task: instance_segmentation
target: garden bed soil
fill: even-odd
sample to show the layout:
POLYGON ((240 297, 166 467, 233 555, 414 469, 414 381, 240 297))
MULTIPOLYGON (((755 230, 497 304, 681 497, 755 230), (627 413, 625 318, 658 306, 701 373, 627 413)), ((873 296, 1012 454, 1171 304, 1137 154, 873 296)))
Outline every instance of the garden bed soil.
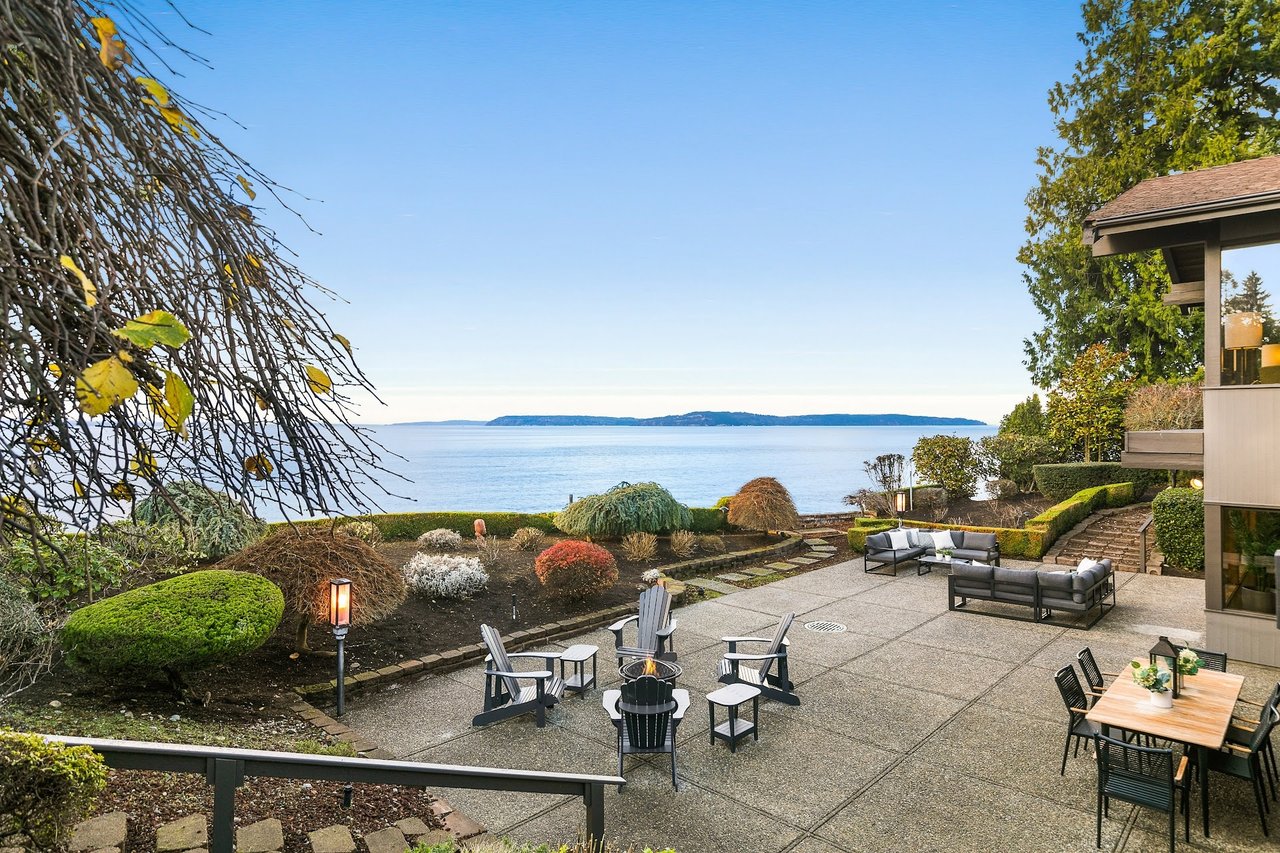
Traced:
POLYGON ((940 515, 935 511, 920 509, 904 513, 904 518, 929 523, 991 527, 1022 528, 1026 521, 1057 503, 1037 493, 1030 493, 1006 500, 952 499, 947 503, 944 514, 940 515))

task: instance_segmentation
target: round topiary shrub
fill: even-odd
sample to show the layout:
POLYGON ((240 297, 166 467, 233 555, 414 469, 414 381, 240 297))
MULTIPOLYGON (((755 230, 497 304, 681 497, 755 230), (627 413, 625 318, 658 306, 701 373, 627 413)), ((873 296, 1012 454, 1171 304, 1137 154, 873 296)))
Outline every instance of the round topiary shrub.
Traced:
POLYGON ((601 495, 592 495, 577 500, 555 516, 556 527, 572 536, 589 536, 599 538, 619 538, 635 532, 660 533, 689 528, 693 522, 689 509, 675 500, 669 492, 657 483, 630 484, 623 482, 601 495))
POLYGON ((262 645, 280 623, 285 603, 280 589, 261 576, 244 572, 209 570, 178 576, 116 595, 76 611, 68 619, 62 631, 62 642, 72 664, 99 673, 162 671, 171 674, 200 669, 234 659, 262 645))
POLYGON ((1191 571, 1204 571, 1205 543, 1203 492, 1187 488, 1168 488, 1156 495, 1152 502, 1152 511, 1156 541, 1168 564, 1176 568, 1191 571))
POLYGON ((544 550, 535 560, 535 575, 551 595, 572 599, 582 599, 602 592, 612 587, 619 577, 616 562, 610 552, 601 546, 577 540, 564 540, 544 550))
MULTIPOLYGON (((0 730, 0 826, 0 838, 15 834, 25 841, 20 849, 53 850, 62 848, 74 824, 88 816, 98 795, 106 788, 107 770, 102 758, 88 746, 70 746, 48 741, 37 734, 0 730)), ((19 839, 5 839, 12 849, 19 839)))
POLYGON ((461 547, 464 538, 460 534, 453 530, 445 528, 437 528, 421 534, 416 541, 422 546, 440 550, 455 550, 461 547))
POLYGON ((175 522, 184 526, 193 534, 195 549, 211 559, 219 559, 246 547, 262 537, 266 529, 264 524, 253 516, 237 501, 230 496, 194 482, 182 481, 165 486, 163 494, 154 494, 135 504, 134 515, 138 521, 151 524, 175 522))
POLYGON ((799 525, 798 513, 788 490, 773 477, 761 477, 752 480, 742 486, 729 502, 727 519, 730 525, 750 530, 763 531, 793 529, 799 525))
POLYGON ((376 550, 359 538, 328 530, 285 526, 259 542, 222 561, 220 568, 257 573, 269 579, 283 591, 287 610, 294 620, 295 642, 298 651, 309 651, 307 633, 309 624, 328 624, 329 581, 338 577, 352 580, 351 601, 351 621, 356 625, 375 622, 391 614, 405 601, 408 591, 404 574, 376 550))

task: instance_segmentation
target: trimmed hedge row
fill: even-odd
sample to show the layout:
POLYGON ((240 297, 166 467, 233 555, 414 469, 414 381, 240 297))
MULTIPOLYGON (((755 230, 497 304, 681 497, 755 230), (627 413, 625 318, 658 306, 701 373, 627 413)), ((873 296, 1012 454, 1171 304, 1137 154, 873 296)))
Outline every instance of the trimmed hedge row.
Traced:
POLYGON ((1205 551, 1204 507, 1202 491, 1186 488, 1170 488, 1159 493, 1152 502, 1156 543, 1170 565, 1183 570, 1203 571, 1204 567, 1205 551))
POLYGON ((1046 537, 1046 547, 1097 509, 1120 507, 1134 502, 1137 491, 1134 483, 1127 482, 1104 485, 1080 490, 1068 499, 1052 506, 1026 523, 1027 529, 1042 531, 1046 537))
MULTIPOLYGON (((477 512, 418 512, 375 514, 336 518, 324 518, 293 522, 294 526, 305 529, 322 528, 358 521, 372 522, 381 533, 384 540, 404 540, 415 539, 423 533, 440 528, 450 529, 465 537, 472 537, 474 520, 481 517, 485 520, 488 533, 494 536, 509 537, 522 527, 534 527, 546 533, 558 532, 554 522, 555 513, 477 512)), ((713 533, 727 528, 723 511, 709 508, 689 508, 692 517, 691 530, 698 533, 713 533)), ((288 521, 269 524, 269 533, 289 525, 288 521)))
POLYGON ((1123 468, 1118 462, 1091 462, 1087 463, 1062 463, 1033 465, 1033 473, 1037 490, 1050 499, 1061 501, 1071 498, 1083 489, 1131 481, 1138 496, 1143 495, 1151 485, 1168 477, 1166 472, 1146 469, 1123 468))
MULTIPOLYGON (((903 525, 915 528, 961 530, 996 534, 1002 557, 1037 559, 1064 533, 1097 509, 1124 506, 1134 502, 1137 494, 1134 484, 1126 482, 1099 486, 1081 490, 1067 500, 1055 505, 1027 522, 1025 527, 1020 529, 933 523, 903 519, 903 525)), ((867 535, 895 528, 898 522, 894 519, 879 519, 857 518, 847 534, 850 548, 860 551, 864 551, 867 535)))

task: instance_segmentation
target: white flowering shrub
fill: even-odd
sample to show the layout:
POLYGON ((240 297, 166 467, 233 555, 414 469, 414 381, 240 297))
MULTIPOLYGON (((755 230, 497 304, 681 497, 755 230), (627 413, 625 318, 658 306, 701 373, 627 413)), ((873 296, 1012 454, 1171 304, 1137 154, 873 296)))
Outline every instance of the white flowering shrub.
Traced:
POLYGON ((455 531, 444 528, 428 531, 417 538, 417 543, 423 546, 439 550, 455 550, 462 545, 463 537, 455 531))
POLYGON ((656 584, 661 577, 661 570, 654 568, 656 569, 649 569, 642 573, 641 577, 642 581, 651 584, 656 584))
POLYGON ((410 590, 436 598, 468 598, 485 588, 490 578, 477 558, 419 552, 410 559, 403 569, 410 590))

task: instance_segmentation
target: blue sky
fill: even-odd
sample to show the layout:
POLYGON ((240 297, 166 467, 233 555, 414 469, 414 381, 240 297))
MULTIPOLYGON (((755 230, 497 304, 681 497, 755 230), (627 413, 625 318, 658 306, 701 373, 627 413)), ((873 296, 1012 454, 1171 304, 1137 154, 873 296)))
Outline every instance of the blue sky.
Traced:
POLYGON ((1035 177, 1035 147, 1054 142, 1045 92, 1078 58, 1079 6, 1074 2, 404 2, 180 1, 184 13, 212 35, 184 30, 158 0, 146 0, 166 30, 213 63, 212 71, 183 64, 185 79, 165 78, 184 96, 225 111, 247 127, 216 121, 214 129, 262 170, 314 200, 297 202, 318 236, 276 208, 262 215, 299 255, 299 266, 349 300, 321 306, 357 347, 357 356, 389 405, 360 404, 365 422, 479 418, 515 413, 580 413, 649 416, 704 408, 776 413, 897 411, 995 419, 1032 389, 1022 364, 1021 339, 1039 326, 1014 257, 1023 239, 1024 198, 1035 177))

